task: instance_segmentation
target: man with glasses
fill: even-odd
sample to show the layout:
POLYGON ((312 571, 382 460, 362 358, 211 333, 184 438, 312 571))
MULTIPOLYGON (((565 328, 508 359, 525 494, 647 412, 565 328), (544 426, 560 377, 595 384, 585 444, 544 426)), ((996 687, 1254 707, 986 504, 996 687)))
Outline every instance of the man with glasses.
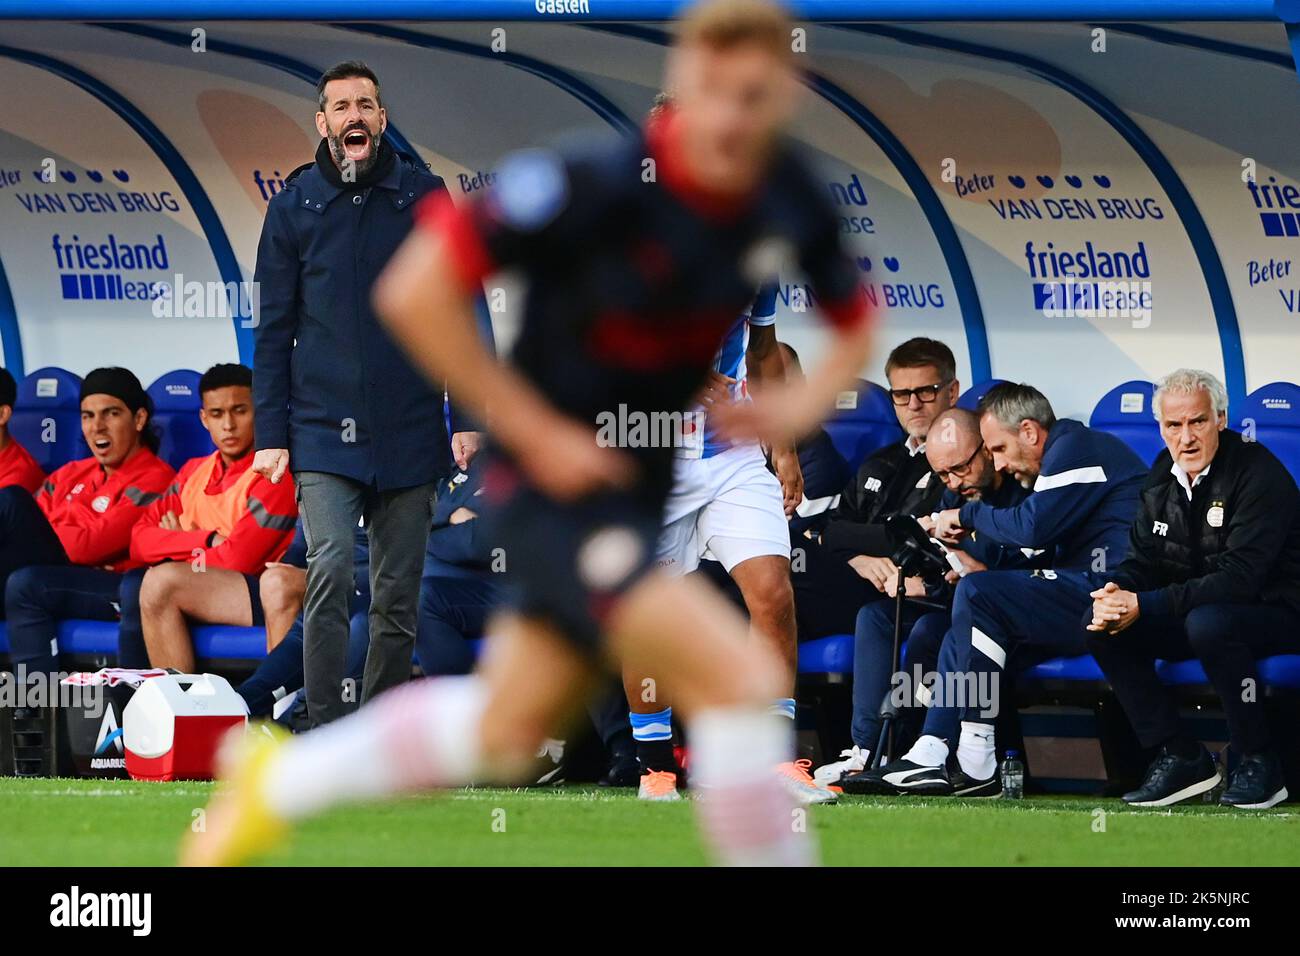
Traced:
POLYGON ((928 709, 922 735, 905 756, 860 776, 853 792, 900 793, 985 797, 999 794, 993 720, 999 713, 1006 667, 1020 669, 1050 658, 1087 653, 1080 620, 1093 603, 1091 595, 1126 556, 1129 531, 1148 470, 1140 458, 1120 439, 1067 419, 1058 420, 1047 398, 1031 385, 1004 383, 990 390, 980 404, 980 431, 995 466, 1033 493, 1011 507, 973 499, 937 514, 931 534, 952 546, 970 537, 991 539, 1003 545, 1051 555, 1051 569, 994 570, 965 577, 957 584, 952 607, 952 624, 940 655, 949 663, 938 676, 944 687, 963 686, 976 694, 976 701, 945 701, 928 709), (957 722, 961 722, 953 766, 948 766, 957 722))
MULTIPOLYGON (((853 777, 868 767, 880 739, 881 723, 878 711, 891 684, 894 602, 874 601, 861 607, 855 623, 855 641, 851 747, 840 754, 840 759, 817 769, 813 779, 824 786, 839 784, 853 793, 853 777)), ((1029 492, 997 469, 980 433, 979 416, 958 407, 942 411, 930 425, 924 454, 943 492, 938 509, 956 508, 967 501, 983 501, 995 507, 1012 507, 1026 497, 1029 492)), ((905 747, 915 736, 921 712, 911 704, 925 705, 930 695, 918 678, 933 674, 941 664, 940 647, 951 623, 950 614, 905 602, 902 625, 907 641, 902 669, 915 689, 908 697, 895 738, 905 747)), ((985 536, 967 536, 953 550, 964 569, 948 573, 949 588, 968 573, 997 568, 1028 567, 1031 559, 1015 548, 1005 548, 985 536)), ((919 578, 907 580, 907 594, 925 594, 926 590, 919 578)), ((925 514, 919 521, 928 530, 933 526, 933 517, 925 514)), ((885 589, 892 596, 896 591, 896 576, 885 589)), ((936 591, 928 596, 939 600, 947 595, 936 591)))
POLYGON ((943 342, 917 337, 902 343, 891 352, 884 368, 898 420, 905 432, 905 441, 885 447, 864 460, 841 494, 819 535, 814 532, 793 542, 806 558, 803 571, 792 574, 800 639, 804 640, 852 630, 860 607, 886 598, 899 573, 890 556, 894 549, 885 529, 885 519, 894 513, 928 516, 938 502, 943 487, 933 478, 924 453, 932 422, 955 403, 960 391, 953 354, 943 342))

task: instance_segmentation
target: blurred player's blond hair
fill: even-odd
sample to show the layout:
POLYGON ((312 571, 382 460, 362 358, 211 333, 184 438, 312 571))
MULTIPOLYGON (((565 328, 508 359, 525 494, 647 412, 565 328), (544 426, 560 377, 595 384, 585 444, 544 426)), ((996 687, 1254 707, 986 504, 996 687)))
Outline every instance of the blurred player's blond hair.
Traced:
POLYGON ((772 0, 700 0, 687 10, 680 22, 677 43, 683 46, 701 45, 715 50, 728 50, 738 46, 756 44, 785 60, 793 60, 792 37, 793 24, 782 5, 772 0))

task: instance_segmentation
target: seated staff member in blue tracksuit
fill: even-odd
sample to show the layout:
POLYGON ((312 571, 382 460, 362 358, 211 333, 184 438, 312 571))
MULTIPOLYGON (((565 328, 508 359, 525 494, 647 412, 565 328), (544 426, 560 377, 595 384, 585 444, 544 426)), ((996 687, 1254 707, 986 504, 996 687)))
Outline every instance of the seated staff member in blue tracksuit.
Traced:
POLYGON ((949 700, 928 710, 922 736, 904 757, 862 775, 856 792, 911 793, 987 797, 999 792, 993 721, 998 712, 1003 672, 1014 651, 1018 668, 1053 657, 1087 653, 1080 619, 1092 603, 1091 592, 1104 583, 1107 569, 1117 567, 1127 553, 1128 535, 1148 468, 1122 440, 1068 419, 1058 420, 1045 396, 1030 385, 1005 383, 992 388, 981 401, 981 434, 996 466, 1033 491, 1020 505, 999 508, 978 500, 938 513, 933 534, 954 545, 969 535, 985 536, 1009 547, 1053 551, 1053 569, 988 571, 963 577, 955 592, 949 641, 960 673, 940 673, 944 686, 966 688, 977 700, 949 700), (946 767, 951 748, 952 707, 962 706, 956 768, 946 767))
POLYGON ((1180 729, 1176 701, 1155 675, 1154 659, 1199 659, 1225 710, 1232 749, 1241 760, 1219 802, 1244 809, 1266 809, 1288 798, 1281 763, 1272 748, 1259 688, 1256 657, 1300 651, 1300 492, 1286 468, 1267 448, 1226 429, 1227 397, 1223 384, 1207 371, 1180 369, 1158 383, 1152 406, 1167 448, 1155 462, 1143 492, 1141 510, 1132 528, 1129 556, 1094 594, 1088 617, 1089 647, 1109 679, 1144 748, 1161 747, 1140 788, 1122 796, 1132 806, 1165 807, 1212 789, 1221 778, 1204 747, 1180 729))
MULTIPOLYGON (((841 759, 819 768, 815 778, 824 785, 839 784, 843 778, 867 769, 881 730, 879 712, 884 696, 891 686, 894 601, 876 601, 862 607, 856 620, 851 737, 854 745, 840 754, 841 759)), ((935 476, 945 488, 938 510, 957 508, 966 501, 982 501, 995 507, 1013 507, 1031 492, 996 468, 980 434, 978 414, 956 407, 940 414, 931 425, 925 454, 935 476)), ((918 678, 933 674, 940 663, 940 648, 952 621, 948 613, 905 602, 902 625, 906 642, 902 664, 915 691, 909 696, 894 738, 904 742, 915 733, 921 720, 912 703, 922 704, 929 699, 918 678)), ((1031 557, 1018 550, 1005 547, 985 535, 966 536, 953 550, 965 567, 962 575, 991 569, 1031 567, 1031 557)), ((946 601, 959 577, 955 570, 949 572, 946 590, 927 589, 919 577, 906 581, 908 595, 946 601)), ((920 522, 928 529, 933 519, 926 515, 920 522)))
POLYGON ((420 593, 415 655, 425 676, 470 674, 476 658, 471 642, 482 637, 489 612, 505 599, 504 555, 495 554, 482 535, 482 522, 477 521, 482 491, 480 463, 475 459, 468 471, 458 471, 440 487, 427 544, 420 593))

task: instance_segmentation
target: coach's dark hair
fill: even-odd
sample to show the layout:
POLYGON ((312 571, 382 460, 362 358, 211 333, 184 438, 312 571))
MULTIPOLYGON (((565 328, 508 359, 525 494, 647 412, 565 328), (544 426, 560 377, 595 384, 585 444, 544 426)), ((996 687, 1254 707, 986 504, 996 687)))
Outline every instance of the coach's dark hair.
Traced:
POLYGON ((924 337, 915 337, 904 342, 895 348, 888 357, 885 367, 886 379, 896 368, 917 368, 930 366, 936 368, 943 380, 952 381, 956 376, 956 364, 954 356, 950 348, 940 341, 924 337))
POLYGON ((252 370, 243 364, 235 363, 224 363, 211 366, 201 377, 198 388, 201 397, 208 392, 227 387, 252 387, 252 370))
POLYGON ((327 104, 325 90, 327 83, 334 80, 353 78, 361 78, 368 79, 375 85, 375 92, 376 104, 382 108, 382 97, 379 80, 373 70, 364 62, 357 60, 350 60, 336 64, 323 73, 317 85, 318 103, 319 111, 324 112, 327 104))
POLYGON ((1001 383, 989 389, 978 405, 981 414, 988 414, 1007 429, 1016 430, 1024 420, 1033 420, 1049 432, 1057 420, 1049 400, 1039 390, 1028 384, 1001 383))
POLYGON ((17 395, 17 384, 11 372, 6 368, 0 367, 0 406, 8 406, 13 407, 16 401, 17 395))

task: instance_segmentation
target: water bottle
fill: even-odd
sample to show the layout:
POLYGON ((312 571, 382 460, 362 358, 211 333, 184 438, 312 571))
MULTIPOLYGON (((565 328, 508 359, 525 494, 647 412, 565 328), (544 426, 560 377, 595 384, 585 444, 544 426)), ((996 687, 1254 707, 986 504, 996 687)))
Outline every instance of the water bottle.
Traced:
POLYGON ((1001 768, 1002 798, 1007 799, 1023 799, 1024 771, 1024 765, 1019 756, 1019 752, 1015 750, 1007 750, 1001 768))

